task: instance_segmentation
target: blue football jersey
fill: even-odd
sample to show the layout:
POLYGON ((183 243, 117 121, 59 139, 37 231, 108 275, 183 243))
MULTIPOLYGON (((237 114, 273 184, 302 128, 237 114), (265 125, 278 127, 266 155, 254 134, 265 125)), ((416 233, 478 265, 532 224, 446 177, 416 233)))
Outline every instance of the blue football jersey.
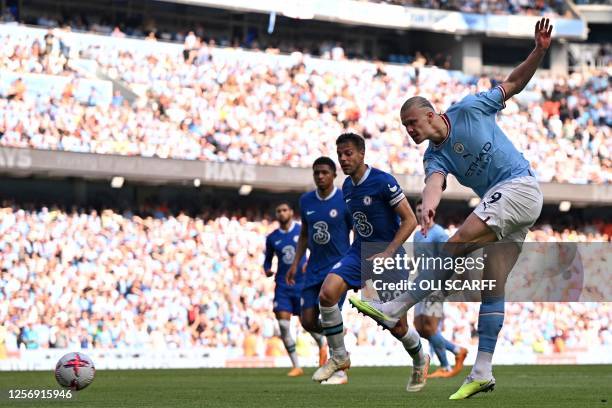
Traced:
POLYGON ((271 269, 273 257, 276 255, 278 262, 277 270, 275 275, 275 279, 277 286, 285 286, 288 288, 294 288, 300 291, 304 281, 304 274, 300 272, 306 259, 304 256, 298 266, 298 272, 295 277, 296 284, 293 287, 286 284, 285 277, 287 272, 294 260, 296 252, 296 247, 301 228, 300 224, 294 221, 288 232, 284 231, 279 228, 275 230, 267 236, 266 241, 264 266, 264 270, 271 269))
POLYGON ((357 184, 353 183, 351 177, 347 177, 342 188, 344 198, 353 220, 353 227, 356 233, 352 246, 356 249, 361 250, 361 242, 391 242, 399 228, 400 222, 399 216, 395 212, 394 208, 405 196, 401 187, 393 176, 376 168, 368 167, 363 177, 357 184))
POLYGON ((534 175, 528 162, 496 123, 496 113, 505 107, 503 87, 499 86, 485 92, 466 96, 459 102, 451 106, 443 116, 449 128, 449 135, 445 141, 436 147, 431 141, 424 155, 424 165, 426 178, 437 172, 445 176, 449 173, 454 175, 461 184, 474 190, 481 199, 489 189, 500 182, 523 176, 534 175))
POLYGON ((333 192, 326 199, 321 198, 316 190, 304 194, 300 199, 300 212, 303 223, 305 220, 308 230, 308 247, 310 251, 307 267, 306 285, 323 280, 330 267, 340 260, 350 247, 349 234, 352 228, 352 218, 346 206, 342 192, 335 187, 333 192))
POLYGON ((444 244, 448 239, 448 236, 443 228, 439 224, 434 224, 427 232, 427 236, 423 236, 419 228, 414 236, 413 248, 415 257, 425 257, 432 258, 441 256, 442 248, 444 244))

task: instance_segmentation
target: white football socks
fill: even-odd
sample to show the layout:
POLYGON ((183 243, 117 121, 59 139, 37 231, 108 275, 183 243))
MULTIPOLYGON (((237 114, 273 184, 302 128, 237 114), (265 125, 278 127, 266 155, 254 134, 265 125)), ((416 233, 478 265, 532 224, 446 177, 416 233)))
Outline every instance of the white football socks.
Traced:
POLYGON ((420 337, 417 331, 413 328, 408 328, 407 332, 400 340, 406 350, 410 355, 412 357, 414 366, 419 367, 423 366, 426 361, 424 352, 421 344, 420 337))
POLYGON ((282 340, 288 353, 292 363, 293 367, 299 367, 298 357, 297 355, 295 342, 291 336, 290 331, 290 320, 286 319, 279 319, 278 321, 282 340))
POLYGON ((320 333, 309 331, 309 333, 313 338, 316 342, 319 348, 323 346, 324 344, 324 336, 320 333))
POLYGON ((332 354, 335 359, 343 360, 348 357, 348 353, 345 347, 344 340, 344 330, 343 326, 342 315, 338 305, 337 304, 330 307, 320 305, 321 323, 325 335, 332 354))
POLYGON ((476 360, 471 372, 471 376, 475 379, 481 380, 490 379, 493 377, 492 372, 492 363, 493 353, 478 350, 476 360))

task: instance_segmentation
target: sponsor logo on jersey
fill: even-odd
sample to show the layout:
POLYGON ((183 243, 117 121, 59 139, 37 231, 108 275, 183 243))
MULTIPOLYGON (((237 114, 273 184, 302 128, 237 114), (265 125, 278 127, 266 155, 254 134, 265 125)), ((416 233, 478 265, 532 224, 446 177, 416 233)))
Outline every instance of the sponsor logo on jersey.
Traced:
POLYGON ((372 201, 372 198, 369 196, 364 196, 363 200, 363 204, 367 206, 371 205, 372 201))
MULTIPOLYGON (((465 174, 466 177, 470 177, 474 175, 480 176, 484 170, 488 165, 491 159, 491 155, 489 153, 492 147, 491 142, 486 142, 482 147, 480 153, 476 156, 474 158, 470 164, 465 174)), ((471 154, 467 154, 463 156, 466 160, 474 155, 471 154)))
POLYGON ((329 213, 330 217, 334 218, 338 215, 338 211, 335 209, 331 209, 329 213))
POLYGON ((391 193, 394 193, 398 190, 398 186, 396 185, 392 187, 392 186, 388 184, 388 187, 391 193))
POLYGON ((465 150, 463 143, 458 142, 454 144, 453 149, 457 154, 462 154, 465 150))
POLYGON ((317 211, 312 210, 310 211, 308 211, 307 210, 306 215, 310 215, 316 212, 317 211))

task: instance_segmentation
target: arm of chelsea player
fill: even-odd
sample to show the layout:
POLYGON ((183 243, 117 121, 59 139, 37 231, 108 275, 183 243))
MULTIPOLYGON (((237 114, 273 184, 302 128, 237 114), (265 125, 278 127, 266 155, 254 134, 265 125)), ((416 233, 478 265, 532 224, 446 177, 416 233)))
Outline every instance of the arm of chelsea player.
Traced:
POLYGON ((385 251, 388 256, 392 256, 404 243, 410 236, 418 224, 415 216, 406 198, 403 198, 394 208, 395 213, 400 217, 400 226, 393 239, 388 245, 385 251))
MULTIPOLYGON (((293 261, 289 269, 286 274, 286 282, 290 285, 295 285, 295 276, 297 272, 298 267, 301 260, 305 255, 308 244, 308 225, 303 213, 301 215, 301 228, 300 232, 296 246, 296 253, 293 261)), ((305 272, 305 269, 299 272, 305 272)))
POLYGON ((400 219, 400 225, 394 236, 393 240, 389 243, 383 253, 384 257, 392 257, 395 253, 409 237, 417 226, 416 218, 397 180, 391 174, 386 174, 386 186, 382 186, 381 196, 394 210, 400 219))
POLYGON ((270 234, 266 239, 265 250, 265 255, 263 267, 266 276, 269 277, 273 275, 274 273, 271 269, 272 265, 272 261, 274 254, 274 249, 272 243, 272 242, 270 234))

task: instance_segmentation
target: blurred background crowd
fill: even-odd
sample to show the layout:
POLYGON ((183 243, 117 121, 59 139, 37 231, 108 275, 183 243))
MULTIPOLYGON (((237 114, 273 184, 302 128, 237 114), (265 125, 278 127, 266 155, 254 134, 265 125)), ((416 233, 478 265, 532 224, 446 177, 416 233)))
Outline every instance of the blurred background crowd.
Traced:
MULTIPOLYGON (((433 62, 418 54, 412 64, 400 65, 353 60, 329 61, 297 52, 282 56, 273 50, 257 51, 217 47, 212 40, 207 42, 193 32, 186 34, 183 47, 167 44, 148 48, 145 41, 110 41, 94 45, 77 42, 63 30, 40 31, 38 37, 4 34, 0 36, 4 45, 0 51, 0 72, 9 72, 15 79, 0 81, 0 145, 99 153, 217 161, 234 161, 253 164, 307 167, 320 155, 334 155, 334 141, 337 135, 350 129, 366 137, 370 164, 391 172, 422 175, 421 158, 426 145, 415 146, 401 127, 398 114, 400 106, 408 96, 418 94, 428 98, 440 113, 469 93, 485 91, 499 82, 502 76, 473 77, 427 64, 433 62), (85 82, 100 71, 126 85, 126 90, 105 97, 100 89, 85 82), (25 73, 46 74, 45 79, 57 85, 50 92, 41 92, 39 82, 18 76, 25 73)), ((563 75, 539 74, 521 94, 509 101, 499 116, 499 124, 531 163, 541 181, 580 183, 608 183, 612 178, 612 139, 610 131, 612 116, 609 68, 612 60, 606 55, 603 61, 607 66, 563 75)), ((332 59, 342 59, 342 49, 331 48, 332 59)))
MULTIPOLYGON (((182 213, 173 215, 161 206, 147 214, 122 213, 109 209, 99 211, 25 206, 4 203, 0 210, 0 322, 0 358, 23 348, 150 348, 157 349, 201 346, 212 347, 243 347, 246 355, 285 355, 281 344, 276 337, 277 325, 272 310, 274 280, 264 276, 262 268, 265 236, 278 226, 276 222, 255 210, 234 213, 206 210, 196 217, 182 213)), ((525 347, 538 353, 597 345, 612 346, 609 327, 612 310, 607 303, 529 303, 507 303, 506 321, 499 342, 502 346, 525 347)), ((612 225, 596 220, 588 225, 559 227, 544 222, 533 229, 527 241, 609 242, 612 225)), ((460 344, 475 344, 478 303, 447 303, 444 332, 460 344)), ((344 311, 348 343, 359 345, 392 345, 393 337, 384 335, 374 322, 357 315, 348 306, 344 311)), ((452 234, 454 223, 443 223, 452 234)), ((301 335, 302 343, 309 339, 301 335)))

